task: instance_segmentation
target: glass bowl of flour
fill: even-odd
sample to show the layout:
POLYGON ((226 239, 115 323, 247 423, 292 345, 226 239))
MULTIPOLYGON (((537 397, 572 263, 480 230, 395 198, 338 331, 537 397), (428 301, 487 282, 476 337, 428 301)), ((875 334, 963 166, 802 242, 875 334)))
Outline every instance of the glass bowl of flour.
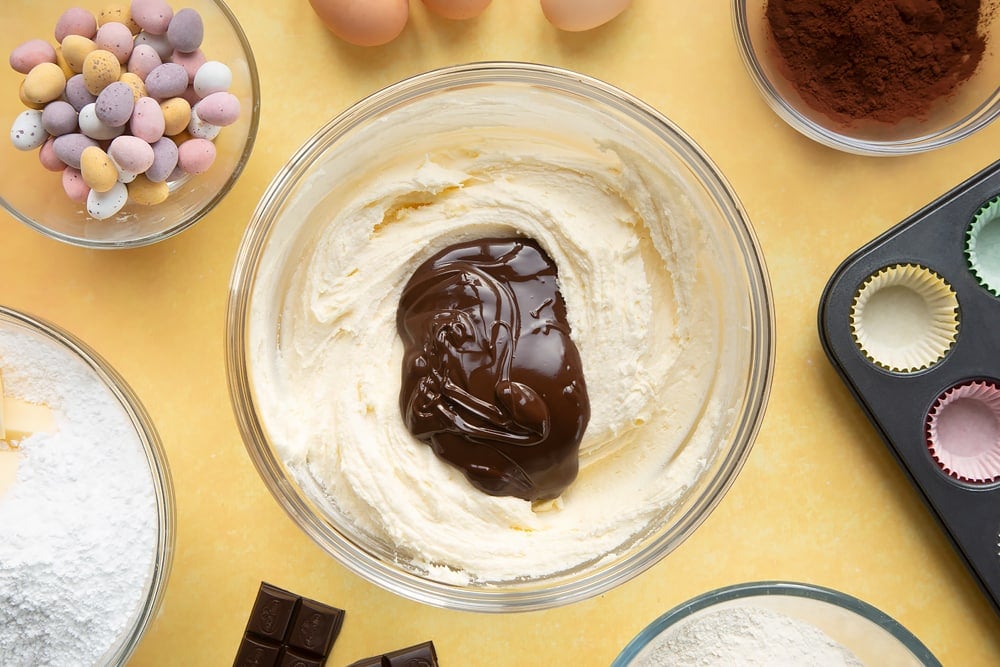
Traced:
MULTIPOLYGON (((546 608, 594 596, 638 575, 676 548, 720 502, 749 453, 764 412, 773 366, 773 318, 766 270, 752 228, 736 196, 712 162, 683 132, 649 105, 606 83, 570 71, 523 63, 474 63, 420 74, 367 97, 319 130, 278 173, 253 214, 234 265, 227 316, 227 364, 232 402, 248 452, 275 499, 313 540, 356 574, 410 599, 449 608, 497 612, 546 608), (556 496, 538 499, 488 493, 470 482, 484 466, 463 471, 410 431, 401 412, 404 346, 396 326, 405 286, 418 267, 452 246, 501 237, 513 248, 533 241, 552 262, 589 397, 589 421, 579 443, 576 479, 556 496)), ((455 387, 464 380, 456 370, 433 396, 442 415, 461 415, 467 424, 520 419, 510 401, 494 406, 455 387)), ((479 358, 504 360, 506 330, 498 324, 479 358)), ((449 324, 446 346, 476 329, 478 314, 449 324)), ((552 298, 520 314, 521 323, 545 319, 552 298)), ((496 396, 510 396, 517 382, 496 385, 496 396)), ((562 393, 577 396, 575 379, 562 393)), ((530 387, 516 396, 539 398, 530 387)))
POLYGON ((95 352, 61 328, 0 305, 0 377, 2 381, 2 425, 0 429, 0 665, 124 665, 135 650, 160 605, 171 564, 174 539, 173 493, 165 455, 151 420, 123 379, 95 352))
POLYGON ((661 667, 669 665, 699 665, 703 667, 726 667, 737 664, 747 667, 782 665, 822 665, 826 667, 940 667, 940 663, 916 637, 891 617, 867 603, 841 592, 813 585, 793 582, 755 582, 725 587, 697 596, 657 618, 629 643, 612 663, 612 667, 661 667))

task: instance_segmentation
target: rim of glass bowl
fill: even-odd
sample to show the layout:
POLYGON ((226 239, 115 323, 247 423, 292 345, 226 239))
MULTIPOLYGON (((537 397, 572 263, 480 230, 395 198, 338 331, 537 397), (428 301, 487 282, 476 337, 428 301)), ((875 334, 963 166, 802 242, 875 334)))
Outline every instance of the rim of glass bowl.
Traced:
POLYGON ((67 234, 54 230, 27 216, 10 204, 0 194, 0 206, 18 220, 45 235, 74 246, 96 249, 123 249, 141 247, 159 242, 174 236, 191 227, 214 209, 230 191, 241 175, 252 153, 259 125, 260 105, 260 88, 258 72, 254 55, 248 39, 235 15, 223 0, 210 0, 226 18, 232 28, 246 58, 253 103, 250 111, 251 115, 247 139, 242 152, 237 161, 232 174, 212 198, 186 219, 160 232, 129 240, 97 241, 67 234))
POLYGON ((856 139, 830 130, 812 121, 800 113, 779 93, 766 74, 757 56, 750 33, 746 8, 748 0, 732 0, 732 25, 741 58, 754 84, 769 107, 789 125, 804 135, 824 145, 850 153, 869 156, 897 156, 921 153, 952 144, 974 133, 988 125, 1000 115, 1000 84, 994 91, 991 96, 964 118, 937 132, 903 140, 879 141, 856 139))
POLYGON ((38 333, 72 353, 97 375, 127 413, 145 452, 153 485, 158 517, 156 552, 148 590, 140 608, 135 613, 126 639, 116 648, 112 647, 102 660, 111 665, 124 666, 139 644, 161 605, 172 565, 176 536, 175 496, 165 451, 153 421, 138 397, 120 374, 96 351, 62 328, 46 320, 0 305, 0 320, 38 333))
POLYGON ((698 527, 724 495, 744 463, 760 425, 769 394, 774 360, 773 319, 771 292, 763 255, 744 209, 728 183, 702 150, 669 120, 646 103, 605 82, 565 69, 531 63, 486 61, 435 69, 401 80, 357 102, 318 130, 276 175, 259 202, 239 248, 232 274, 227 312, 226 359, 231 399, 241 434, 253 463, 282 507, 309 536, 348 569, 379 586, 413 600, 440 607, 485 612, 523 611, 548 608, 590 598, 630 579, 654 565, 698 527), (751 343, 752 366, 743 398, 746 408, 741 422, 736 426, 734 443, 702 494, 669 532, 660 535, 637 553, 567 581, 554 577, 505 590, 464 588, 429 580, 394 568, 356 546, 332 526, 314 515, 287 481, 254 408, 254 399, 248 371, 246 331, 250 298, 257 271, 257 263, 276 219, 277 206, 291 193, 315 156, 333 145, 356 126, 410 100, 442 90, 495 83, 513 83, 553 89, 560 94, 582 96, 629 116, 671 147, 697 175, 722 212, 742 254, 748 278, 748 298, 755 319, 751 343))
POLYGON ((800 597, 815 600, 845 609, 874 623, 890 634, 927 667, 941 667, 941 663, 920 640, 896 620, 872 605, 846 593, 813 584, 785 581, 761 581, 730 585, 701 594, 677 606, 658 617, 630 641, 612 663, 610 667, 626 667, 652 641, 666 629, 681 622, 692 614, 724 602, 752 597, 771 596, 800 597))

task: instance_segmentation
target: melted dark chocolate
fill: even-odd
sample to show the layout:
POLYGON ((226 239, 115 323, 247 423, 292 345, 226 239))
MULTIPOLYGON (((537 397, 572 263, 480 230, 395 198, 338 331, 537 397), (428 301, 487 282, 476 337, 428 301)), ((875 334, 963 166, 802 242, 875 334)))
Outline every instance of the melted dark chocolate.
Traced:
POLYGON ((578 475, 578 447, 591 413, 579 354, 571 338, 565 304, 556 284, 557 268, 536 242, 526 239, 486 239, 450 246, 417 268, 404 289, 397 314, 397 328, 405 346, 400 397, 401 414, 409 430, 419 439, 429 444, 440 458, 461 469, 472 484, 488 494, 540 500, 557 498, 578 475))

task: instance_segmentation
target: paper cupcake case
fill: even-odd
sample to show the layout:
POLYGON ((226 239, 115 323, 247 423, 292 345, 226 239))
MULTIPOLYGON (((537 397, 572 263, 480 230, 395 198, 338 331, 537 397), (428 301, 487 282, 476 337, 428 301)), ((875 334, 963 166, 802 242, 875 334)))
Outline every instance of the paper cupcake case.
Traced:
MULTIPOLYGON (((1000 162, 995 163, 924 207, 849 256, 832 275, 821 298, 818 315, 819 335, 828 358, 957 550, 996 611, 1000 614, 1000 444, 994 441, 1000 434, 1000 298, 983 283, 983 271, 975 271, 968 251, 970 238, 983 233, 983 214, 1000 195, 1000 162)), ((1000 238, 1000 222, 978 240, 1000 238)), ((997 245, 995 256, 1000 277, 1000 249, 997 245)))

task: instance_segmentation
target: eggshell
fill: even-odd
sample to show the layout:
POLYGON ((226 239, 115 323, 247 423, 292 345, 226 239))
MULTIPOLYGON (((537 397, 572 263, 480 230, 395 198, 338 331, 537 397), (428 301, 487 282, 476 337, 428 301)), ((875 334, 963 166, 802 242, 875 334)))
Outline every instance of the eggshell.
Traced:
POLYGON ((121 73, 121 65, 115 55, 106 50, 98 49, 88 54, 84 60, 82 73, 87 90, 96 96, 108 85, 119 80, 121 73))
POLYGON ((67 9, 60 15, 55 24, 54 35, 57 42, 62 42, 67 35, 79 35, 88 38, 93 38, 97 30, 97 19, 90 11, 79 7, 72 7, 67 9))
POLYGON ((227 91, 232 83, 232 71, 227 65, 218 61, 205 61, 197 70, 193 78, 193 85, 196 93, 201 97, 205 97, 213 93, 227 91))
POLYGON ((89 92, 86 87, 83 74, 76 74, 67 81, 64 93, 66 99, 78 113, 85 105, 96 102, 96 96, 89 92))
POLYGON ((169 195, 169 185, 164 181, 151 181, 143 175, 139 175, 128 187, 128 193, 130 200, 137 204, 149 206, 159 204, 166 200, 169 195))
POLYGON ((11 141, 16 149, 23 151, 28 151, 41 147, 49 137, 42 126, 42 111, 30 109, 22 112, 16 116, 10 130, 11 141))
POLYGON ((631 0, 540 0, 542 11, 546 18, 558 29, 573 32, 590 30, 608 22, 616 17, 629 7, 631 0))
POLYGON ((118 181, 118 171, 108 155, 99 147, 92 146, 85 149, 81 156, 81 172, 84 180, 91 189, 101 193, 109 191, 118 181))
POLYGON ((106 125, 112 127, 120 127, 125 125, 130 119, 136 99, 130 86, 124 82, 117 81, 105 87, 98 96, 95 105, 95 111, 98 118, 106 125))
POLYGON ((154 160, 150 167, 146 170, 145 175, 147 179, 156 182, 166 181, 177 166, 178 154, 177 146, 173 140, 167 137, 163 137, 151 145, 154 155, 154 160))
POLYGON ((157 67, 162 64, 162 59, 155 49, 150 44, 140 43, 134 46, 127 65, 127 71, 135 74, 144 80, 157 67))
POLYGON ((163 63, 150 72, 145 81, 146 88, 149 96, 154 98, 165 99, 181 95, 186 89, 189 83, 187 72, 182 66, 175 63, 163 63))
POLYGON ((143 31, 153 35, 165 35, 174 13, 170 5, 164 0, 131 0, 130 9, 132 18, 140 27, 143 31))
POLYGON ((28 100, 38 103, 47 103, 60 97, 65 89, 66 79, 62 70, 54 63, 43 62, 33 67, 24 80, 23 94, 28 100))
POLYGON ((86 56, 97 49, 96 43, 89 38, 73 34, 66 37, 60 44, 62 55, 69 69, 74 73, 78 73, 82 72, 86 56))
POLYGON ((118 137, 112 141, 108 149, 108 154, 115 164, 123 170, 137 174, 145 172, 153 163, 155 156, 152 146, 143 140, 134 136, 124 135, 118 137))
POLYGON ((221 126, 209 123, 199 117, 196 104, 191 110, 188 124, 186 129, 191 136, 204 139, 213 140, 218 136, 221 131, 221 126))
POLYGON ((53 148, 57 156, 69 167, 76 169, 80 169, 82 152, 88 147, 93 146, 98 146, 97 141, 81 133, 72 133, 55 138, 53 144, 53 148))
POLYGON ((216 147, 211 141, 200 138, 194 138, 182 143, 178 148, 178 166, 187 174, 195 175, 203 173, 210 168, 216 157, 216 147))
POLYGON ((477 16, 485 10, 492 0, 422 0, 429 10, 445 18, 459 20, 471 19, 477 16))
POLYGON ((310 0, 310 4, 326 28, 345 41, 360 46, 376 46, 390 42, 402 32, 407 22, 409 10, 408 0, 310 0))
POLYGON ((184 53, 189 53, 195 51, 201 46, 204 35, 204 25, 201 15, 195 10, 191 8, 183 8, 175 13, 166 30, 166 37, 175 50, 184 53))
POLYGON ((40 162, 46 170, 57 172, 62 171, 66 166, 54 151, 54 137, 50 136, 39 149, 38 157, 40 162))
POLYGON ((136 101, 129 124, 129 128, 132 135, 144 140, 148 143, 152 144, 159 140, 163 135, 165 127, 165 120, 159 104, 156 100, 150 97, 144 97, 136 101))
POLYGON ((78 114, 71 104, 65 101, 60 100, 56 100, 46 105, 42 112, 42 123, 43 127, 48 134, 54 137, 75 132, 79 129, 77 124, 78 114))
POLYGON ((81 172, 77 169, 72 167, 67 167, 63 170, 61 180, 63 189, 71 201, 82 203, 87 201, 90 189, 83 180, 81 172))
POLYGON ((30 39, 20 44, 13 49, 9 57, 9 64, 17 73, 27 74, 34 66, 43 62, 56 63, 56 53, 54 47, 43 39, 30 39))
POLYGON ((170 44, 165 34, 155 35, 145 31, 141 31, 134 39, 134 43, 136 46, 143 44, 150 46, 157 52, 162 62, 168 61, 173 52, 173 48, 170 44))
POLYGON ((109 218, 119 212, 124 206, 128 198, 128 193, 126 185, 116 181, 108 191, 103 193, 91 190, 87 196, 87 208, 88 214, 97 219, 101 220, 109 218))
POLYGON ((227 92, 217 92, 209 95, 195 105, 198 116, 207 123, 224 127, 233 124, 240 116, 240 102, 236 96, 227 92))
POLYGON ((94 41, 98 48, 106 50, 114 54, 122 65, 127 63, 134 47, 133 36, 128 27, 121 23, 115 22, 103 24, 97 31, 94 41))
POLYGON ((112 126, 108 125, 99 119, 96 112, 96 102, 87 105, 80 110, 78 120, 79 127, 82 133, 91 138, 98 141, 110 140, 122 134, 124 130, 124 126, 112 126))

